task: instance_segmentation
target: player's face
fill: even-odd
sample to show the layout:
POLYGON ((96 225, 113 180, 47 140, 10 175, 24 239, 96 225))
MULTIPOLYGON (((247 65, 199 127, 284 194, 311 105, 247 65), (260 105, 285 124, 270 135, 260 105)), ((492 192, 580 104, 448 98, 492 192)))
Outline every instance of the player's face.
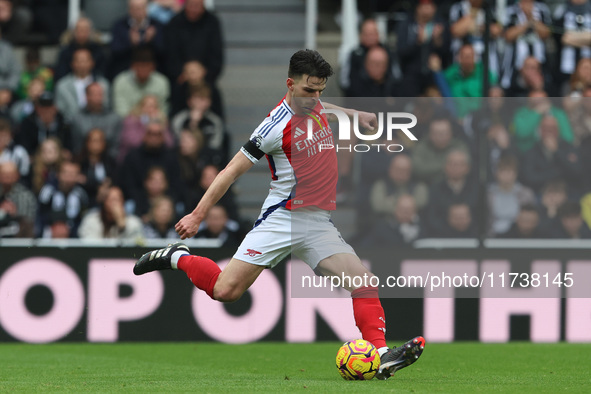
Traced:
POLYGON ((301 77, 293 78, 288 78, 287 84, 291 98, 290 106, 291 104, 293 110, 297 113, 309 113, 316 105, 320 97, 326 86, 326 79, 310 76, 305 74, 301 77))

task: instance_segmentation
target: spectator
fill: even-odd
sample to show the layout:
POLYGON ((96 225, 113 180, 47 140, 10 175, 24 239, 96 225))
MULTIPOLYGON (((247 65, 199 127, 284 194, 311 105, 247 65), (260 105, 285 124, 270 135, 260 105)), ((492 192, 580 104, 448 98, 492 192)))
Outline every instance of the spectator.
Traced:
POLYGON ((156 20, 165 26, 182 8, 182 4, 185 0, 152 0, 148 5, 148 14, 152 19, 156 20))
POLYGON ((101 85, 105 94, 103 96, 103 108, 109 108, 109 82, 102 77, 97 75, 94 69, 94 63, 92 55, 88 49, 78 49, 73 53, 72 60, 72 72, 66 75, 57 82, 55 98, 57 106, 69 123, 87 104, 86 88, 92 83, 97 83, 101 85))
POLYGON ((540 217, 540 224, 543 230, 547 230, 554 225, 557 219, 558 211, 559 207, 565 203, 568 199, 566 184, 563 180, 556 179, 548 182, 543 188, 540 201, 542 210, 540 217))
POLYGON ((83 17, 77 21, 73 30, 65 32, 63 42, 59 54, 57 64, 55 68, 55 81, 57 81, 66 75, 72 72, 72 63, 74 53, 79 49, 86 49, 91 53, 93 61, 95 73, 103 76, 105 67, 105 58, 102 46, 99 42, 97 34, 93 29, 91 20, 87 18, 83 17))
POLYGON ((398 57, 400 61, 402 74, 404 75, 400 97, 415 97, 422 93, 433 84, 429 62, 430 56, 436 56, 440 59, 447 59, 448 39, 444 23, 435 16, 437 8, 433 0, 421 0, 416 7, 415 12, 399 24, 397 31, 397 43, 398 57))
POLYGON ((574 139, 574 135, 566 114, 563 110, 555 106, 544 91, 530 92, 527 106, 519 108, 514 115, 512 128, 514 129, 516 146, 521 152, 525 152, 532 148, 539 139, 538 130, 543 118, 547 116, 553 117, 557 123, 560 138, 565 142, 572 143, 574 139))
POLYGON ((465 139, 468 144, 473 155, 477 154, 478 150, 477 146, 479 142, 478 137, 484 134, 494 125, 499 125, 502 127, 508 128, 512 112, 508 101, 504 96, 504 90, 498 86, 494 86, 489 89, 487 100, 483 100, 481 108, 467 115, 462 123, 465 139))
POLYGON ((44 184, 52 184, 57 185, 57 179, 58 169, 64 156, 60 141, 54 137, 49 137, 42 142, 36 152, 33 160, 32 173, 32 191, 37 195, 44 184))
POLYGON ((434 236, 441 238, 473 238, 477 237, 477 230, 472 218, 471 208, 467 203, 457 203, 449 206, 447 216, 447 228, 440 234, 435 233, 434 236))
POLYGON ((523 160, 524 164, 522 176, 524 184, 532 188, 535 192, 540 193, 544 185, 549 181, 555 179, 561 179, 565 180, 572 191, 579 191, 580 181, 582 177, 580 163, 578 154, 575 148, 569 143, 560 139, 557 119, 550 115, 546 115, 541 121, 539 129, 539 140, 525 155, 523 160))
POLYGON ((8 162, 0 162, 0 238, 5 237, 32 237, 34 233, 34 222, 37 210, 37 204, 36 199, 32 192, 19 182, 19 172, 15 163, 7 161, 8 162))
POLYGON ((34 112, 23 120, 20 127, 20 130, 16 137, 17 142, 24 147, 30 155, 33 155, 41 142, 52 136, 57 138, 60 142, 63 148, 70 152, 72 151, 72 140, 71 131, 63 116, 56 106, 54 100, 54 95, 49 92, 44 92, 39 97, 35 103, 34 112))
POLYGON ((362 246, 369 247, 394 247, 409 246, 421 236, 421 224, 414 198, 410 195, 402 193, 396 201, 395 206, 391 214, 385 215, 379 220, 365 239, 361 243, 362 246))
POLYGON ((584 221, 582 216, 580 203, 576 202, 568 201, 562 204, 558 210, 558 222, 551 226, 549 236, 553 238, 568 239, 591 239, 591 231, 584 221))
POLYGON ((21 63, 17 58, 12 45, 8 41, 4 40, 0 32, 0 89, 6 89, 12 92, 17 90, 21 73, 21 63))
MULTIPOLYGON (((149 214, 150 208, 158 198, 169 197, 169 183, 167 175, 162 167, 155 166, 148 169, 143 184, 143 193, 138 195, 139 199, 131 201, 128 201, 128 211, 132 211, 137 216, 141 218, 144 223, 147 223, 150 219, 149 214)), ((180 211, 183 212, 182 208, 180 211)))
MULTIPOLYGON (((458 55, 463 45, 467 43, 473 46, 477 62, 481 62, 484 48, 485 11, 483 7, 485 1, 481 0, 463 0, 452 5, 449 15, 450 29, 452 38, 451 48, 454 59, 458 58, 458 55)), ((490 27, 489 56, 489 68, 493 74, 499 75, 501 69, 497 46, 497 39, 502 33, 502 27, 493 15, 490 27)))
POLYGON ((183 66, 187 61, 196 60, 203 64, 206 70, 206 81, 213 87, 223 68, 223 44, 220 23, 216 15, 206 10, 204 6, 204 0, 186 0, 183 10, 171 19, 165 30, 165 42, 167 50, 166 56, 168 73, 171 83, 175 83, 183 71, 183 66))
MULTIPOLYGON (((201 198, 209 188, 220 171, 215 165, 207 165, 203 170, 199 182, 199 194, 197 197, 197 202, 201 200, 201 198)), ((223 206, 226 211, 229 218, 238 221, 239 219, 238 208, 231 188, 218 202, 219 205, 223 206)), ((191 210, 195 206, 186 206, 187 209, 191 210)))
POLYGON ((191 89, 191 93, 187 101, 188 109, 179 112, 172 120, 172 129, 176 138, 178 139, 182 130, 186 129, 193 130, 198 130, 203 134, 205 146, 209 149, 219 152, 220 157, 220 161, 213 163, 219 166, 225 165, 228 159, 229 139, 223 120, 211 110, 211 89, 205 84, 195 86, 191 89))
POLYGON ((172 239, 173 238, 177 238, 178 236, 175 230, 175 213, 173 201, 169 197, 163 196, 155 199, 151 204, 148 223, 144 225, 144 234, 147 239, 164 238, 172 239))
POLYGON ((239 223, 233 220, 229 219, 228 215, 225 209, 222 205, 216 205, 211 208, 203 222, 201 222, 199 230, 196 236, 199 239, 215 239, 219 240, 224 248, 232 249, 240 245, 242 238, 240 231, 240 227, 239 223))
MULTIPOLYGON (((483 94, 482 87, 483 73, 482 62, 476 62, 475 52, 473 46, 469 44, 465 44, 458 50, 458 63, 450 66, 443 73, 445 81, 449 87, 452 97, 457 98, 453 101, 456 103, 458 117, 462 118, 468 114, 480 108, 483 94)), ((497 76, 490 70, 489 75, 490 84, 493 85, 497 83, 497 76)))
POLYGON ((448 231, 448 217, 450 205, 459 204, 467 204, 474 213, 477 202, 478 194, 476 183, 469 182, 470 162, 468 154, 463 150, 453 150, 447 156, 445 162, 445 178, 433 184, 431 187, 429 195, 429 203, 427 207, 427 214, 429 230, 429 234, 436 236, 440 236, 444 234, 448 231))
POLYGON ((106 140, 109 155, 114 158, 118 155, 118 147, 122 125, 122 120, 117 114, 106 107, 104 97, 106 93, 102 85, 94 81, 85 88, 86 102, 86 106, 73 118, 72 123, 73 150, 77 153, 82 149, 84 141, 89 131, 96 129, 101 129, 104 133, 106 140))
POLYGON ((507 42, 507 47, 505 51, 503 73, 501 84, 505 89, 509 88, 514 70, 521 69, 526 58, 532 56, 536 58, 540 64, 544 65, 546 62, 546 50, 545 41, 550 35, 550 27, 552 23, 550 11, 546 4, 532 0, 519 0, 517 3, 507 8, 507 14, 504 37, 507 42))
POLYGON ((51 45, 55 44, 64 30, 66 30, 68 22, 68 12, 69 0, 31 0, 32 4, 31 8, 33 12, 34 20, 33 26, 47 37, 51 45))
POLYGON ((591 193, 588 193, 582 197, 580 202, 581 204, 581 213, 584 220, 586 224, 590 229, 591 227, 591 193))
POLYGON ((44 90, 51 91, 53 90, 53 71, 49 68, 41 65, 39 49, 38 47, 27 47, 25 55, 25 70, 21 73, 16 94, 17 98, 22 99, 26 99, 28 96, 28 87, 32 80, 39 79, 44 83, 44 90))
POLYGON ((165 127, 164 122, 153 120, 147 124, 145 133, 142 144, 129 152, 121 168, 121 177, 119 181, 124 188, 124 192, 127 200, 140 201, 145 193, 143 183, 150 168, 158 166, 163 168, 168 177, 170 195, 176 202, 182 194, 179 175, 180 171, 175 151, 165 146, 165 127))
POLYGON ((180 169, 180 177, 183 185, 184 195, 183 201, 186 208, 189 209, 196 206, 202 193, 199 183, 202 171, 206 166, 214 164, 217 167, 219 160, 215 158, 220 156, 218 153, 204 146, 204 139, 202 133, 197 130, 192 131, 186 129, 181 132, 179 140, 179 151, 178 158, 180 169))
POLYGON ((42 235, 43 238, 60 239, 67 239, 71 237, 71 232, 67 217, 63 214, 56 214, 51 216, 51 222, 42 235))
POLYGON ((143 237, 143 226, 141 221, 137 216, 126 214, 124 207, 124 198, 121 189, 112 185, 108 190, 104 201, 99 209, 92 210, 87 213, 82 220, 78 232, 79 237, 83 239, 126 239, 133 240, 143 237))
POLYGON ((39 194, 39 214, 41 230, 44 237, 51 237, 49 234, 52 225, 56 222, 65 222, 69 230, 69 237, 76 237, 78 227, 84 213, 88 207, 89 203, 88 197, 85 191, 78 183, 80 176, 80 166, 76 163, 67 161, 63 161, 59 167, 57 188, 53 183, 48 183, 43 186, 39 194))
POLYGON ((535 204, 535 197, 533 191, 517 182, 518 168, 518 162, 516 156, 503 156, 499 161, 496 171, 496 181, 488 186, 488 213, 490 224, 490 232, 497 235, 507 232, 519 214, 519 209, 523 204, 535 204))
POLYGON ((81 174, 80 183, 86 192, 89 198, 89 206, 94 208, 97 204, 97 198, 99 190, 102 185, 110 185, 115 176, 116 165, 114 159, 108 154, 106 137, 104 131, 98 128, 93 128, 86 134, 84 145, 76 160, 80 165, 81 174))
POLYGON ((502 155, 511 154, 517 155, 518 152, 514 149, 510 134, 504 126, 500 124, 493 124, 486 132, 488 152, 488 177, 492 178, 497 170, 499 161, 502 155))
POLYGON ((114 96, 114 107, 116 112, 122 117, 128 116, 134 106, 138 104, 143 97, 147 95, 152 95, 158 98, 159 106, 166 114, 168 110, 168 101, 170 94, 170 86, 168 81, 165 76, 156 71, 154 56, 151 50, 146 47, 140 47, 135 49, 132 57, 130 69, 119 74, 115 79, 113 84, 114 96))
POLYGON ((4 38, 14 44, 18 44, 21 39, 25 36, 28 31, 32 21, 32 14, 28 7, 19 0, 0 0, 0 30, 2 33, 4 38))
POLYGON ((569 96, 575 98, 581 97, 584 89, 591 87, 591 58, 582 58, 577 64, 574 73, 570 77, 563 87, 562 92, 562 96, 568 97, 569 96))
POLYGON ((111 31, 112 36, 111 45, 111 59, 109 75, 111 79, 131 67, 131 54, 137 47, 144 46, 148 47, 153 51, 159 64, 164 50, 164 39, 163 26, 158 22, 147 15, 148 0, 128 0, 128 14, 115 22, 111 31))
POLYGON ((540 225, 540 219, 538 210, 534 204, 526 204, 521 206, 515 222, 507 232, 498 235, 498 238, 517 239, 531 239, 542 238, 544 237, 544 233, 540 225))
POLYGON ((583 142, 591 137, 591 85, 590 85, 582 90, 581 97, 574 96, 564 98, 563 102, 568 114, 568 118, 572 126, 574 137, 574 145, 578 147, 584 145, 583 142))
POLYGON ((429 184, 442 178, 443 176, 443 169, 446 158, 451 151, 459 150, 468 151, 466 145, 458 139, 453 137, 453 133, 451 119, 440 116, 433 119, 429 126, 429 131, 427 137, 419 141, 414 148, 412 155, 412 165, 415 177, 419 181, 429 184))
POLYGON ((19 174, 19 176, 23 183, 28 184, 30 172, 30 158, 26 150, 21 146, 15 143, 13 139, 13 133, 11 124, 6 118, 0 118, 0 163, 8 161, 16 164, 19 174))
POLYGON ((591 57, 591 21, 591 3, 587 0, 568 0, 557 6, 554 12, 554 25, 557 31, 563 33, 558 35, 558 68, 560 73, 559 83, 568 80, 569 76, 575 73, 575 66, 579 63, 581 59, 591 57))
MULTIPOLYGON (((146 95, 140 101, 123 121, 122 129, 118 146, 118 150, 117 161, 119 165, 122 163, 130 150, 141 145, 142 141, 146 132, 146 126, 150 121, 166 122, 166 116, 159 106, 157 97, 150 95, 146 95)), ((165 142, 168 147, 174 146, 174 138, 167 127, 165 130, 165 142)))
MULTIPOLYGON (((582 174, 591 174, 591 133, 586 135, 586 136, 581 142, 579 149, 581 161, 582 174)), ((591 179, 588 177, 586 177, 586 182, 584 182, 587 191, 591 191, 591 179)), ((586 126, 586 130, 588 134, 591 129, 591 124, 587 123, 586 126)), ((591 107, 590 99, 586 99, 586 106, 587 108, 591 107)), ((587 122, 589 122, 589 117, 587 117, 587 122)))
MULTIPOLYGON (((478 151, 477 146, 478 141, 477 136, 487 135, 488 137, 490 151, 494 150, 498 153, 504 150, 511 149, 511 143, 510 136, 508 132, 510 123, 513 117, 513 103, 505 97, 503 89, 498 86, 494 86, 489 89, 488 98, 483 101, 482 107, 468 116, 463 123, 464 127, 464 132, 470 144, 471 150, 475 155, 478 151)), ((495 164, 499 156, 496 156, 493 161, 495 164)))
POLYGON ((397 200, 403 195, 408 194, 412 196, 417 210, 421 210, 427 203, 428 195, 428 189, 423 183, 417 182, 411 179, 412 171, 412 161, 410 157, 404 154, 394 155, 389 165, 388 178, 377 181, 373 186, 371 192, 371 202, 373 214, 387 214, 394 212, 397 200))
POLYGON ((400 80, 402 76, 399 72, 395 75, 392 70, 391 59, 387 50, 380 46, 376 46, 368 50, 363 63, 363 67, 358 74, 351 74, 351 81, 350 85, 345 94, 349 97, 386 97, 399 96, 401 92, 400 89, 400 80))
POLYGON ((10 118, 12 100, 13 98, 12 91, 9 89, 0 87, 0 118, 10 118))
POLYGON ((359 37, 360 45, 351 51, 341 66, 339 80, 341 87, 345 92, 347 96, 354 96, 347 93, 351 87, 353 78, 354 79, 363 73, 365 59, 369 50, 375 47, 387 48, 380 42, 380 36, 377 24, 374 19, 366 19, 361 25, 359 37))
POLYGON ((510 83, 507 89, 507 96, 512 97, 528 97, 532 92, 543 91, 547 88, 550 88, 550 84, 543 72, 542 67, 538 59, 532 56, 528 56, 524 61, 518 73, 513 73, 510 83))
POLYGON ((14 103, 10 110, 10 116, 12 120, 16 125, 20 125, 25 118, 33 113, 34 109, 35 103, 44 91, 45 87, 43 80, 39 78, 35 78, 29 82, 27 90, 27 97, 14 103))
POLYGON ((183 71, 176 83, 172 83, 171 106, 171 118, 183 110, 188 109, 187 105, 193 90, 198 89, 205 85, 209 87, 210 91, 210 102, 211 111, 223 119, 224 115, 222 99, 219 91, 216 87, 209 84, 205 79, 206 73, 206 68, 199 62, 194 60, 186 62, 183 66, 183 71))

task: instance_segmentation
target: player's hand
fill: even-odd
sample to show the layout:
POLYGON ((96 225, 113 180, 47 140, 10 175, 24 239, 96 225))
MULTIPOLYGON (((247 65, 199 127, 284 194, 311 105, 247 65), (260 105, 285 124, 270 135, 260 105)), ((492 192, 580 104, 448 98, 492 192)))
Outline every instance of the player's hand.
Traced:
POLYGON ((358 116, 359 127, 369 131, 372 131, 376 129, 378 125, 376 113, 363 112, 359 111, 358 116))
POLYGON ((191 238, 197 234, 198 230, 201 220, 197 216, 191 213, 183 217, 175 226, 175 230, 179 235, 182 240, 189 238, 191 238))

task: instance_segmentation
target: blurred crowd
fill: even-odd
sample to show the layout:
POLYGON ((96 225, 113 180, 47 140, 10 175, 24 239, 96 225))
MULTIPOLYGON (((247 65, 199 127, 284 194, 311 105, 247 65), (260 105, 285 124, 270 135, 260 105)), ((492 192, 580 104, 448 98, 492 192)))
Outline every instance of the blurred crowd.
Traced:
MULTIPOLYGON (((379 152, 355 156, 363 175, 358 184, 351 165, 342 165, 339 193, 358 210, 356 242, 363 245, 408 244, 424 237, 591 238, 591 4, 589 0, 568 0, 557 5, 529 0, 504 1, 506 8, 491 7, 488 26, 483 0, 420 0, 407 3, 403 18, 389 24, 385 36, 373 18, 360 22, 360 44, 339 67, 338 83, 346 97, 387 97, 418 116, 417 143, 402 139, 404 153, 379 152), (487 67, 489 91, 484 91, 484 72, 487 67)), ((226 128, 223 101, 216 83, 224 66, 222 30, 218 17, 204 7, 203 0, 128 0, 128 13, 112 25, 108 44, 104 42, 87 17, 81 17, 70 30, 64 30, 67 0, 0 0, 0 237, 89 238, 174 238, 174 225, 179 217, 191 211, 229 159, 230 134, 226 128), (42 64, 39 47, 26 46, 23 65, 15 55, 14 46, 26 31, 34 27, 60 43, 56 64, 42 64)), ((225 246, 237 246, 246 229, 231 189, 204 221, 197 237, 219 238, 225 246)))
MULTIPOLYGON (((591 3, 587 0, 568 0, 551 4, 530 0, 507 1, 501 14, 495 3, 481 0, 445 1, 419 0, 406 10, 406 17, 388 25, 387 37, 380 36, 379 24, 373 19, 364 20, 360 29, 360 45, 352 51, 340 70, 340 84, 347 97, 387 97, 393 107, 414 113, 419 121, 416 129, 418 144, 402 137, 398 142, 405 148, 403 153, 354 154, 361 162, 361 184, 354 185, 354 202, 357 207, 358 232, 354 241, 366 246, 410 244, 420 238, 558 238, 591 239, 591 3)), ((344 196, 353 187, 346 169, 340 186, 344 196)))
MULTIPOLYGON (((90 18, 81 17, 71 30, 57 32, 35 17, 44 1, 34 1, 28 9, 25 2, 0 0, 0 20, 11 19, 6 24, 0 23, 2 38, 0 42, 0 237, 91 238, 148 238, 175 237, 174 225, 179 217, 192 210, 228 160, 229 136, 225 126, 221 96, 216 84, 223 66, 222 33, 218 17, 204 8, 203 0, 128 0, 128 14, 112 23, 110 43, 103 43, 90 18), (25 46, 24 65, 16 58, 12 39, 18 40, 23 31, 14 32, 13 27, 33 18, 49 37, 61 37, 56 64, 41 64, 39 47, 25 46)), ((231 191, 211 212, 203 223, 199 236, 218 238, 225 244, 236 245, 244 232, 231 191)), ((46 10, 45 18, 58 18, 64 10, 55 1, 55 7, 46 10)))

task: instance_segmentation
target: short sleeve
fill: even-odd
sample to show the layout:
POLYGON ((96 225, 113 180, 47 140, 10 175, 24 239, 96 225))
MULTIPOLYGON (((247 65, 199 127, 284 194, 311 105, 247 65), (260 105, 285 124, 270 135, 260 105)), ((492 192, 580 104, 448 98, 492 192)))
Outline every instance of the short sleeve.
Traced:
POLYGON ((282 149, 282 141, 285 128, 291 117, 289 111, 284 110, 274 111, 274 114, 269 116, 255 129, 248 142, 245 143, 241 149, 241 152, 246 155, 248 159, 255 163, 266 154, 273 154, 282 149))

